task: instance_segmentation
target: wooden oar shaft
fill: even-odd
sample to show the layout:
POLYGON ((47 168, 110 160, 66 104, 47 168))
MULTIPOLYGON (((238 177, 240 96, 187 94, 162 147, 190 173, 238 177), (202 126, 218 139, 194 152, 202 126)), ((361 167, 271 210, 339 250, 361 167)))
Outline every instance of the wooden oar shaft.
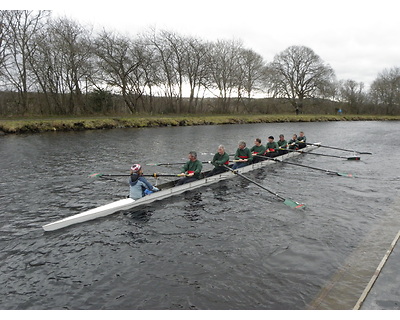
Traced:
MULTIPOLYGON (((127 177, 131 175, 129 174, 106 174, 99 173, 95 174, 89 175, 89 177, 127 177)), ((156 177, 154 178, 161 177, 175 177, 179 176, 176 174, 161 174, 156 173, 152 174, 144 174, 140 176, 149 177, 156 177)))
POLYGON ((286 163, 290 165, 292 165, 308 168, 324 172, 332 173, 336 173, 336 172, 325 169, 314 167, 297 163, 290 162, 284 161, 280 161, 276 159, 270 159, 277 162, 279 162, 286 163))
MULTIPOLYGON (((174 163, 149 163, 145 165, 154 166, 162 166, 179 165, 183 165, 187 162, 178 162, 174 163)), ((211 163, 211 161, 201 161, 202 164, 207 164, 211 163)))
POLYGON ((150 163, 145 165, 154 166, 159 166, 166 165, 164 166, 175 165, 182 165, 186 163, 184 162, 178 162, 174 163, 150 163))
POLYGON ((302 151, 301 149, 299 150, 288 149, 287 151, 290 152, 295 152, 305 154, 305 153, 313 155, 329 157, 344 159, 349 160, 361 160, 360 156, 347 157, 343 156, 331 155, 319 153, 312 152, 314 151, 308 152, 302 151))
POLYGON ((331 173, 339 175, 342 175, 337 172, 325 169, 314 167, 297 163, 296 163, 285 161, 280 160, 268 157, 262 156, 256 156, 259 157, 264 158, 264 159, 273 161, 277 162, 284 163, 291 165, 303 167, 315 170, 321 171, 327 173, 331 173))
POLYGON ((276 193, 272 191, 260 184, 245 176, 229 167, 225 165, 223 166, 239 176, 243 178, 256 185, 270 193, 278 198, 283 201, 286 199, 276 193))
MULTIPOLYGON (((357 153, 360 154, 373 154, 370 152, 362 152, 354 150, 345 149, 336 147, 329 146, 318 144, 319 147, 327 148, 332 149, 344 151, 357 153)), ((305 144, 310 145, 315 145, 317 144, 307 143, 305 144)))
POLYGON ((329 157, 345 159, 348 159, 348 157, 333 155, 324 154, 320 153, 310 152, 304 152, 300 149, 301 150, 292 150, 288 152, 308 153, 314 155, 329 157))

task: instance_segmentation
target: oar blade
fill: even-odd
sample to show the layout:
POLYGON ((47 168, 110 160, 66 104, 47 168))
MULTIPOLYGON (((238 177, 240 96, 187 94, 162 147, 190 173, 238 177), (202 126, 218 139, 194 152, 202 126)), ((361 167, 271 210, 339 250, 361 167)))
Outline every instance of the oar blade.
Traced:
POLYGON ((284 204, 292 208, 298 209, 305 208, 306 205, 304 204, 299 203, 290 199, 285 199, 284 202, 284 204))
POLYGON ((348 157, 347 160, 351 160, 356 161, 361 160, 361 158, 356 156, 352 157, 348 157))
POLYGON ((349 177, 353 178, 354 176, 354 175, 350 173, 345 173, 337 172, 335 173, 339 176, 349 177))
POLYGON ((96 177, 100 177, 104 174, 100 173, 93 173, 88 176, 88 177, 92 178, 96 177))

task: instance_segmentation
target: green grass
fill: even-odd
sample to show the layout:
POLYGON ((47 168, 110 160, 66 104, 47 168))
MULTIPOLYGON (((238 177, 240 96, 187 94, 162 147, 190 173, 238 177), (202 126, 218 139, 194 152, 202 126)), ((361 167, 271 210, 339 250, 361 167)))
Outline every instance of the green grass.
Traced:
POLYGON ((198 115, 188 114, 186 115, 144 115, 113 117, 100 116, 86 117, 50 117, 42 118, 36 117, 0 119, 0 131, 7 134, 18 133, 34 133, 54 131, 72 131, 101 129, 122 128, 158 127, 167 126, 186 126, 203 125, 226 124, 255 123, 300 122, 346 121, 377 121, 400 120, 400 116, 362 115, 304 115, 282 114, 268 115, 264 114, 244 115, 198 115))

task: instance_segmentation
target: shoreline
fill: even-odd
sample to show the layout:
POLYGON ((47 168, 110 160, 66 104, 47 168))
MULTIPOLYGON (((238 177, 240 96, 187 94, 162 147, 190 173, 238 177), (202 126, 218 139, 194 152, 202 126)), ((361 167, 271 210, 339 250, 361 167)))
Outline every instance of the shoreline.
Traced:
POLYGON ((278 115, 254 114, 249 115, 148 115, 126 116, 96 116, 40 118, 39 117, 6 119, 0 119, 0 135, 15 134, 28 134, 48 132, 58 132, 108 129, 119 128, 137 128, 150 127, 183 126, 207 125, 230 124, 263 123, 304 122, 346 121, 400 121, 400 116, 364 115, 302 115, 282 114, 278 115))

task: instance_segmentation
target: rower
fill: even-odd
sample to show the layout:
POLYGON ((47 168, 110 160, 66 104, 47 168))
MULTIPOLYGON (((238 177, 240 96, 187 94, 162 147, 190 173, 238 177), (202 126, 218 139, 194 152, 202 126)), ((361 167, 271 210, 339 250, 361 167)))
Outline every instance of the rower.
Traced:
POLYGON ((250 151, 246 146, 246 144, 244 141, 240 141, 239 144, 237 151, 236 151, 234 159, 235 163, 232 168, 234 170, 245 166, 249 164, 250 164, 253 159, 253 157, 250 151))
POLYGON ((291 141, 290 139, 288 143, 289 145, 289 149, 297 149, 297 144, 296 146, 297 140, 297 134, 293 134, 291 141))
POLYGON ((274 141, 274 137, 273 136, 269 136, 268 138, 268 142, 266 145, 266 149, 265 156, 270 157, 275 157, 279 155, 278 149, 279 149, 278 143, 274 141))
POLYGON ((146 178, 143 177, 143 173, 142 168, 140 164, 135 164, 131 167, 130 172, 129 184, 130 186, 130 193, 129 197, 134 200, 136 200, 141 198, 146 195, 147 195, 160 190, 157 187, 153 186, 148 182, 146 178))
POLYGON ((256 157, 258 156, 262 156, 265 154, 266 148, 261 144, 261 140, 260 138, 256 138, 255 140, 255 144, 250 150, 253 156, 253 163, 256 163, 263 160, 261 157, 256 157))
POLYGON ((223 145, 219 145, 217 152, 214 156, 212 161, 210 163, 214 165, 214 168, 207 174, 207 178, 208 177, 225 172, 227 170, 225 166, 229 165, 229 156, 230 155, 225 152, 225 148, 223 145))
POLYGON ((286 140, 285 139, 283 134, 280 134, 279 136, 279 140, 277 142, 279 149, 278 147, 278 151, 279 155, 282 155, 288 153, 287 147, 288 149, 288 144, 286 140))
POLYGON ((195 151, 191 151, 190 153, 189 151, 188 157, 189 161, 187 161, 181 169, 181 173, 177 175, 182 177, 176 184, 176 185, 180 185, 192 182, 197 180, 200 179, 200 175, 202 168, 202 162, 198 160, 197 159, 197 154, 195 151))
POLYGON ((298 149, 300 149, 306 147, 307 143, 306 145, 306 136, 305 136, 303 131, 302 130, 299 134, 298 138, 297 139, 297 143, 298 149))

